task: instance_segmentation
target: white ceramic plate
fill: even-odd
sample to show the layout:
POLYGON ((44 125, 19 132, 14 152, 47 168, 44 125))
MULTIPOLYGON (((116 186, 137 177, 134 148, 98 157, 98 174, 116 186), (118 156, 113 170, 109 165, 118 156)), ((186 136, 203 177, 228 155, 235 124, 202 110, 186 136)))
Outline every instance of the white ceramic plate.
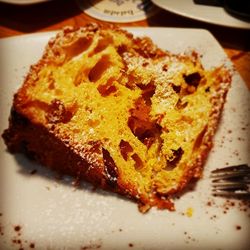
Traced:
MULTIPOLYGON (((215 145, 205 166, 204 176, 191 191, 185 193, 181 198, 176 201, 176 211, 172 212, 153 209, 146 214, 139 213, 135 203, 104 191, 93 191, 89 185, 84 184, 82 188, 76 189, 71 185, 71 179, 57 180, 50 171, 31 162, 21 155, 14 156, 8 153, 2 139, 0 141, 0 249, 18 249, 22 247, 28 249, 34 245, 36 249, 141 249, 145 250, 162 249, 178 250, 183 249, 238 249, 247 249, 250 243, 249 233, 250 229, 249 217, 250 211, 243 203, 234 201, 234 205, 225 199, 211 196, 209 174, 211 170, 229 164, 250 163, 249 154, 249 101, 249 92, 239 75, 235 72, 220 126, 215 139, 215 145), (16 226, 22 227, 19 231, 15 231, 16 226), (34 169, 38 171, 34 174, 30 174, 34 169)), ((10 108, 13 94, 20 85, 30 66, 40 58, 45 44, 54 33, 40 33, 33 35, 28 35, 4 39, 0 40, 0 82, 1 86, 0 97, 0 108, 1 112, 0 129, 1 133, 7 126, 10 108)), ((209 68, 223 64, 231 65, 221 48, 211 34, 204 30, 190 29, 156 28, 134 28, 129 30, 137 35, 148 35, 161 47, 174 52, 182 52, 194 49, 203 55, 202 60, 205 67, 209 68)))
POLYGON ((133 22, 143 20, 152 15, 156 10, 155 6, 150 1, 140 0, 125 0, 127 1, 121 0, 101 0, 103 1, 97 0, 77 0, 79 7, 87 14, 97 19, 110 22, 123 23, 133 22))
POLYGON ((210 6, 195 4, 193 0, 152 0, 153 3, 162 8, 176 14, 201 21, 218 25, 230 27, 246 29, 250 29, 250 22, 243 21, 232 16, 225 11, 223 7, 210 6))
POLYGON ((51 0, 0 0, 0 2, 9 3, 11 4, 24 5, 39 3, 49 1, 51 0))

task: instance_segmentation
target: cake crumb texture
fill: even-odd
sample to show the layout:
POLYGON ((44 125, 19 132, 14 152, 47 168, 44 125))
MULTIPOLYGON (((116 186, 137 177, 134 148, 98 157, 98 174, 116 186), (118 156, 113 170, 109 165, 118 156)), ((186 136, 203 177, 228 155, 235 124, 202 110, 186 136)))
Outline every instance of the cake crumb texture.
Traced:
POLYGON ((10 153, 21 152, 44 165, 62 174, 70 175, 80 180, 88 181, 94 185, 126 196, 138 202, 140 211, 145 212, 152 207, 174 210, 173 196, 183 190, 191 180, 200 178, 207 155, 212 146, 212 139, 215 133, 231 81, 231 73, 223 66, 209 70, 204 69, 196 52, 188 54, 176 54, 160 49, 147 37, 138 38, 126 31, 114 26, 91 24, 80 28, 66 27, 48 42, 43 55, 37 64, 32 66, 23 84, 14 96, 9 122, 9 128, 4 131, 3 136, 10 153))

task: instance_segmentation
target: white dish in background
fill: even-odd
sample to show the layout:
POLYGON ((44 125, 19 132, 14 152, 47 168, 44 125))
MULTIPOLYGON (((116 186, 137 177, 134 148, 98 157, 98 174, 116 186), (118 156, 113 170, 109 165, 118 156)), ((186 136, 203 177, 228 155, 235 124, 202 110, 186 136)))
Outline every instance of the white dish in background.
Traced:
POLYGON ((151 0, 154 4, 166 10, 179 15, 193 19, 213 24, 235 28, 250 29, 250 22, 244 21, 236 18, 232 16, 225 11, 223 7, 216 6, 212 6, 197 4, 194 3, 194 0, 151 0))
MULTIPOLYGON (((235 71, 233 77, 232 88, 230 89, 220 125, 216 135, 214 147, 205 166, 204 177, 199 181, 192 191, 187 192, 176 201, 176 211, 172 212, 153 209, 146 214, 139 213, 136 204, 128 200, 104 191, 93 191, 89 185, 84 184, 85 188, 75 189, 71 184, 71 179, 58 180, 45 168, 39 166, 20 155, 15 157, 7 152, 2 139, 0 142, 0 249, 10 249, 29 248, 30 244, 34 243, 36 249, 98 249, 106 250, 123 249, 141 249, 145 250, 162 249, 178 250, 183 249, 214 249, 231 250, 248 249, 250 239, 249 206, 247 212, 241 202, 235 202, 234 206, 229 206, 230 202, 218 197, 211 197, 209 174, 211 170, 229 164, 250 163, 249 154, 249 109, 250 105, 249 92, 245 84, 235 71), (20 231, 13 230, 16 225, 22 226, 20 231), (30 172, 35 169, 37 173, 31 175, 30 172)), ((1 111, 0 126, 1 133, 8 125, 8 118, 13 95, 27 73, 30 65, 36 62, 41 56, 44 47, 49 38, 55 34, 50 32, 2 39, 0 43, 0 82, 1 86, 0 97, 0 107, 1 111)), ((176 53, 194 49, 203 55, 202 61, 206 69, 223 64, 231 65, 224 52, 217 42, 208 31, 196 29, 153 28, 131 28, 127 29, 137 35, 146 35, 150 37, 161 47, 176 53)))
POLYGON ((43 2, 50 1, 52 0, 0 0, 0 2, 2 2, 11 4, 22 5, 26 5, 39 3, 43 2))
POLYGON ((144 20, 145 19, 155 13, 156 7, 148 0, 125 0, 127 1, 121 0, 117 0, 119 1, 113 0, 101 0, 103 1, 97 0, 77 0, 77 2, 82 11, 83 11, 90 16, 100 20, 111 22, 122 23, 126 23, 144 20))

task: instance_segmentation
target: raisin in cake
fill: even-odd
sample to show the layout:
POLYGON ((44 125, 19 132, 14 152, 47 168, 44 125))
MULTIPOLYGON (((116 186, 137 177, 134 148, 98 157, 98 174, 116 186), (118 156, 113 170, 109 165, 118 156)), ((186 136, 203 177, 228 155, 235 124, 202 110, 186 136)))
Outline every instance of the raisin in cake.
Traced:
POLYGON ((70 175, 78 179, 87 181, 98 187, 118 193, 137 201, 143 213, 153 206, 163 209, 174 210, 173 196, 185 188, 190 181, 200 177, 205 160, 212 145, 212 139, 216 129, 231 80, 230 74, 224 67, 208 70, 203 69, 197 53, 176 55, 160 49, 147 37, 135 38, 132 34, 113 26, 100 26, 92 24, 79 28, 66 27, 48 42, 41 60, 31 68, 23 84, 14 96, 9 123, 9 128, 4 131, 3 136, 9 151, 13 153, 21 152, 44 165, 64 175, 70 175))

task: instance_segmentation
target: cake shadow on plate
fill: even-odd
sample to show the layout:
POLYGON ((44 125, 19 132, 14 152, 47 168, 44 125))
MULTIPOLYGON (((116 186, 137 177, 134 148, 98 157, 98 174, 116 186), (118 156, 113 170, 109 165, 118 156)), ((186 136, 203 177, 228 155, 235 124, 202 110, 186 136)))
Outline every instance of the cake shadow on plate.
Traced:
POLYGON ((53 170, 43 166, 40 164, 26 157, 25 155, 17 153, 14 158, 18 166, 17 173, 21 175, 26 178, 35 178, 42 179, 40 178, 47 180, 44 183, 45 187, 47 187, 47 181, 51 182, 51 184, 55 184, 55 186, 59 185, 66 186, 72 189, 73 192, 75 189, 90 193, 96 192, 95 193, 101 196, 106 196, 115 197, 127 201, 131 202, 131 199, 121 195, 103 190, 85 181, 81 180, 80 181, 73 177, 68 175, 62 175, 53 170))
MULTIPOLYGON (((110 192, 108 190, 104 190, 87 182, 83 180, 78 180, 72 176, 66 175, 62 175, 53 170, 52 170, 47 167, 45 167, 22 154, 18 153, 13 156, 18 166, 17 174, 21 174, 24 178, 35 178, 42 179, 40 178, 47 180, 44 183, 45 187, 48 188, 47 181, 51 182, 51 184, 54 184, 54 187, 58 187, 58 185, 68 187, 72 189, 72 191, 78 190, 89 193, 94 193, 103 197, 113 197, 116 199, 120 199, 127 202, 131 202, 136 204, 136 202, 125 196, 120 195, 116 193, 110 192)), ((197 191, 197 183, 198 182, 194 181, 189 183, 189 185, 183 190, 177 194, 171 197, 176 201, 180 199, 187 194, 197 191)))

